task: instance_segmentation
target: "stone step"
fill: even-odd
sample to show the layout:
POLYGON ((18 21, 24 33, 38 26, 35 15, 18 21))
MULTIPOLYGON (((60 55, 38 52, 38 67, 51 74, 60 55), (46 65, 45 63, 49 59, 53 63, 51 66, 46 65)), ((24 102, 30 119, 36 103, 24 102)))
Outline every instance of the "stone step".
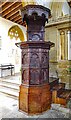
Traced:
POLYGON ((10 96, 8 97, 12 97, 16 99, 17 99, 19 95, 19 88, 21 81, 21 79, 20 81, 18 76, 14 76, 10 77, 9 76, 5 78, 0 78, 0 92, 5 94, 8 95, 10 96))
POLYGON ((3 89, 1 86, 0 91, 0 92, 10 96, 11 97, 16 98, 14 99, 18 99, 19 93, 20 92, 13 91, 9 88, 4 87, 3 89))
POLYGON ((19 86, 20 84, 13 83, 5 81, 1 81, 3 82, 0 82, 0 86, 7 87, 19 90, 19 86))
POLYGON ((9 85, 5 85, 7 84, 3 85, 0 85, 0 89, 2 89, 6 88, 12 90, 10 91, 14 91, 19 92, 19 85, 18 87, 16 86, 11 85, 13 86, 9 85))
POLYGON ((7 81, 8 82, 20 84, 21 80, 21 76, 9 76, 1 78, 0 77, 0 81, 7 81))

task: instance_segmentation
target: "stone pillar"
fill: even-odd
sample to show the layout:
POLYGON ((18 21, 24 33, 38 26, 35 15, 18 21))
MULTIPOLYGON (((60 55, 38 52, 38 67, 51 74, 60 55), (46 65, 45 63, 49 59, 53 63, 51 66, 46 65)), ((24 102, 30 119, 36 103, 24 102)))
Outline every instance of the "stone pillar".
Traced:
POLYGON ((67 29, 65 29, 65 60, 68 60, 68 44, 67 33, 67 29))
POLYGON ((71 60, 71 31, 66 32, 68 33, 68 60, 71 60))
POLYGON ((65 34, 63 30, 60 34, 61 42, 61 60, 64 60, 65 58, 65 34))
POLYGON ((52 46, 54 46, 54 43, 50 42, 45 42, 44 39, 44 34, 45 30, 44 29, 46 20, 48 23, 48 18, 50 15, 50 11, 49 9, 44 7, 40 5, 28 5, 21 9, 21 10, 23 22, 26 21, 27 27, 27 41, 16 44, 17 46, 19 45, 22 51, 22 59, 21 57, 22 65, 22 82, 20 87, 19 98, 19 109, 29 114, 38 114, 43 112, 44 111, 45 111, 51 107, 51 95, 49 81, 49 51, 52 46))

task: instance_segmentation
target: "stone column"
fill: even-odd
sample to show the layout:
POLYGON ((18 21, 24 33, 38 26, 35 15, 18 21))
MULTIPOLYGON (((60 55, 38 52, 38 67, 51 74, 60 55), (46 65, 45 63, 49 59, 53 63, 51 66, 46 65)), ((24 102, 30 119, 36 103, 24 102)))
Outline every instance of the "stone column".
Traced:
POLYGON ((68 44, 67 33, 67 29, 65 29, 65 60, 68 60, 68 44))
POLYGON ((71 31, 66 32, 68 33, 68 60, 71 60, 71 31))
POLYGON ((61 44, 61 60, 64 60, 65 58, 65 32, 63 30, 60 34, 60 36, 61 40, 60 38, 61 44))

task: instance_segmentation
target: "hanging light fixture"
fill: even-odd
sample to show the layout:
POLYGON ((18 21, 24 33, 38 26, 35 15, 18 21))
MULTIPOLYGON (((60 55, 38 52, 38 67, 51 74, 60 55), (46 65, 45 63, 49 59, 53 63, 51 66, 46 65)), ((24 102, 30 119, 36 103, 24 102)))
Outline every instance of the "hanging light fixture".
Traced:
POLYGON ((22 31, 18 25, 15 25, 11 27, 8 32, 8 36, 10 37, 10 39, 16 38, 14 39, 18 40, 18 38, 23 42, 25 38, 24 39, 24 35, 22 31))

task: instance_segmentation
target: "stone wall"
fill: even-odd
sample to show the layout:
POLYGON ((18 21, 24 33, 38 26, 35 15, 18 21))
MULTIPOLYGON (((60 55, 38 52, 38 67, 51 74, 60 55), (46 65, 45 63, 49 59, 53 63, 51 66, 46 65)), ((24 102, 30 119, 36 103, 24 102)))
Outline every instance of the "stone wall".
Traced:
POLYGON ((70 61, 62 60, 64 61, 59 61, 57 66, 58 72, 58 77, 60 78, 61 82, 66 83, 66 87, 67 89, 70 88, 71 90, 71 71, 70 73, 69 68, 71 68, 71 61, 70 61))
POLYGON ((59 63, 50 61, 49 64, 49 77, 56 77, 57 79, 58 75, 57 64, 59 63))
POLYGON ((49 72, 50 76, 56 77, 55 76, 57 77, 58 76, 60 81, 66 83, 66 88, 71 88, 71 72, 68 71, 69 68, 71 68, 71 63, 70 59, 68 62, 68 40, 67 31, 70 30, 71 30, 71 22, 69 21, 71 18, 70 16, 65 16, 57 19, 53 19, 51 18, 45 28, 45 40, 47 41, 51 41, 55 43, 55 47, 54 47, 50 50, 49 59, 50 65, 49 63, 50 67, 49 65, 50 69, 50 74, 49 72), (64 36, 65 34, 64 38, 64 42, 65 42, 63 46, 64 48, 63 47, 64 51, 64 57, 65 58, 61 59, 61 45, 62 43, 63 45, 63 41, 61 44, 61 36, 60 35, 63 30, 64 32, 64 36))
POLYGON ((57 28, 55 27, 49 27, 51 28, 46 28, 45 36, 45 40, 48 41, 54 42, 55 43, 55 47, 53 47, 50 51, 50 56, 49 57, 51 58, 48 58, 52 61, 56 61, 57 59, 57 40, 56 42, 57 36, 57 28))

